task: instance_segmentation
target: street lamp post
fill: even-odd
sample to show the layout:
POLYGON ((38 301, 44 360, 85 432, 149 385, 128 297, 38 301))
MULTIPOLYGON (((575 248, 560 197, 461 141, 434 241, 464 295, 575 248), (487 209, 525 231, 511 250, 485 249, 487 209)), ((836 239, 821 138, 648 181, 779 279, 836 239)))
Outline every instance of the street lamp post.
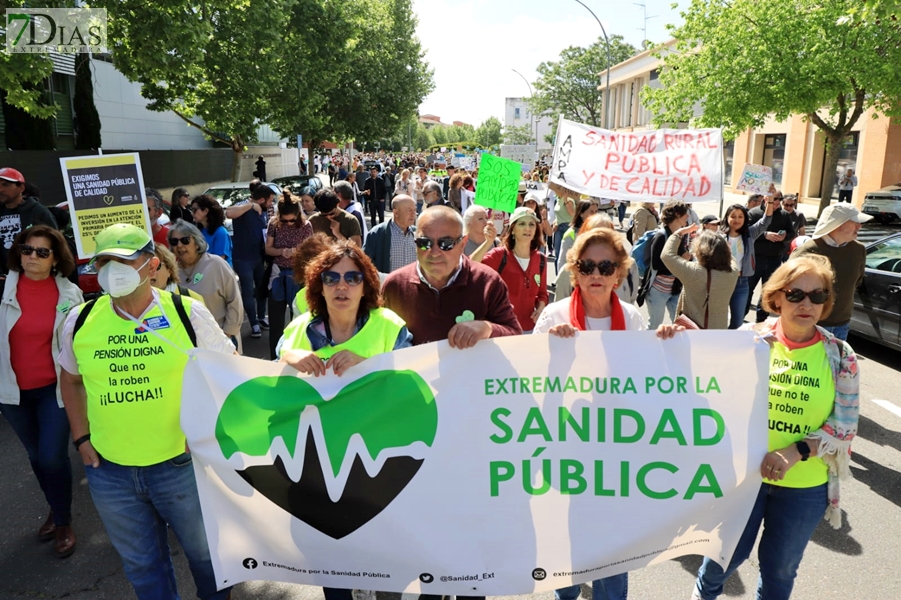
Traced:
MULTIPOLYGON (((533 97, 533 94, 531 86, 527 79, 520 73, 514 69, 510 69, 515 73, 521 77, 527 85, 530 91, 530 101, 533 97)), ((530 133, 533 133, 532 129, 536 129, 534 124, 535 122, 534 116, 534 112, 530 104, 530 112, 532 124, 530 124, 530 133)), ((536 152, 537 150, 537 130, 534 132, 536 144, 536 152)))
POLYGON ((603 106, 604 110, 603 119, 603 125, 604 129, 608 129, 608 118, 610 94, 610 78, 611 58, 609 40, 604 27, 600 20, 590 8, 580 0, 574 0, 577 2, 589 11, 595 19, 601 28, 605 41, 607 58, 606 81, 605 97, 603 106))

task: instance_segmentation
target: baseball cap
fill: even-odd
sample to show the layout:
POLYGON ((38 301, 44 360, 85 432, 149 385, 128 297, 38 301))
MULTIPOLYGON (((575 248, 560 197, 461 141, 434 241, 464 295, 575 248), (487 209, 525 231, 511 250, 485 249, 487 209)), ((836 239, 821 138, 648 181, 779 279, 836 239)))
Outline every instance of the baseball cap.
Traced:
POLYGON ((528 192, 524 198, 524 202, 533 201, 540 205, 544 203, 543 199, 539 197, 536 193, 532 192, 528 192))
POLYGON ((529 218, 533 219, 537 223, 539 220, 537 216, 532 210, 527 207, 522 206, 515 209, 509 221, 510 227, 516 222, 525 218, 529 218))
POLYGON ((18 170, 8 167, 0 169, 0 179, 2 179, 18 183, 25 183, 25 179, 23 175, 18 170))
POLYGON ((131 260, 136 258, 143 252, 154 253, 153 241, 146 231, 131 224, 119 223, 107 227, 96 236, 95 240, 96 248, 92 261, 102 256, 112 256, 131 260))
POLYGON ((817 240, 830 233, 848 221, 853 221, 859 223, 864 223, 870 221, 874 217, 859 212, 857 209, 849 204, 839 203, 827 207, 821 214, 812 237, 817 240))
POLYGON ((716 216, 712 215, 707 215, 700 219, 700 223, 703 225, 712 224, 719 224, 720 220, 716 216))

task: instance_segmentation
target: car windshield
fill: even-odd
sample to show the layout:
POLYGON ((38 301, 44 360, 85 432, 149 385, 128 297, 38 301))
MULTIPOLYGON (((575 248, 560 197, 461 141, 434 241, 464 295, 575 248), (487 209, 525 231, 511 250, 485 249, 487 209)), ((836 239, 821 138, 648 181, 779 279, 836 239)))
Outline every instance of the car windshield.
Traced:
POLYGON ((868 268, 897 273, 901 273, 901 237, 894 237, 881 242, 869 249, 866 260, 866 265, 868 268))
POLYGON ((205 194, 214 198, 221 204, 223 208, 227 208, 240 201, 249 198, 249 190, 244 189, 226 188, 214 188, 206 191, 205 194))

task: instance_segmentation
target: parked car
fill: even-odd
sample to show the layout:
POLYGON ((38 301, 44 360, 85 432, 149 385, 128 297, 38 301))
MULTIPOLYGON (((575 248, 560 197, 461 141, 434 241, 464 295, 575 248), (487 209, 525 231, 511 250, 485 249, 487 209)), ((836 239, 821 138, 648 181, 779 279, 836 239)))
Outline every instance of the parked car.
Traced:
POLYGON ((901 182, 866 194, 864 200, 862 207, 862 212, 871 215, 880 222, 885 223, 889 223, 901 219, 901 182))
POLYGON ((901 233, 894 233, 869 244, 866 249, 867 253, 864 283, 855 291, 854 306, 850 327, 853 333, 894 349, 901 350, 901 233))
MULTIPOLYGON (((239 202, 250 199, 249 181, 245 182, 236 182, 223 184, 209 188, 202 194, 209 195, 217 200, 225 210, 226 209, 239 202)), ((277 197, 282 193, 281 188, 277 185, 273 183, 264 183, 274 191, 277 197)), ((231 219, 226 219, 224 226, 230 235, 233 235, 233 231, 231 219)))
POLYGON ((277 185, 284 189, 287 188, 291 193, 299 196, 305 187, 311 187, 314 193, 322 189, 323 185, 321 180, 316 175, 297 175, 273 179, 272 183, 277 185))

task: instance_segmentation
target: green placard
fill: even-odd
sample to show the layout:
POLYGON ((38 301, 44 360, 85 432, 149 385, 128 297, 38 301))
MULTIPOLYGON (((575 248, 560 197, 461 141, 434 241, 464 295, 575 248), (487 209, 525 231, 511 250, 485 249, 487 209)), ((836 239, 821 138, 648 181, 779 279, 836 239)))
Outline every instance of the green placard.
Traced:
POLYGON ((511 160, 494 156, 486 153, 482 155, 482 159, 479 167, 478 182, 474 203, 481 206, 511 213, 516 207, 516 201, 519 183, 521 179, 521 164, 511 160))

